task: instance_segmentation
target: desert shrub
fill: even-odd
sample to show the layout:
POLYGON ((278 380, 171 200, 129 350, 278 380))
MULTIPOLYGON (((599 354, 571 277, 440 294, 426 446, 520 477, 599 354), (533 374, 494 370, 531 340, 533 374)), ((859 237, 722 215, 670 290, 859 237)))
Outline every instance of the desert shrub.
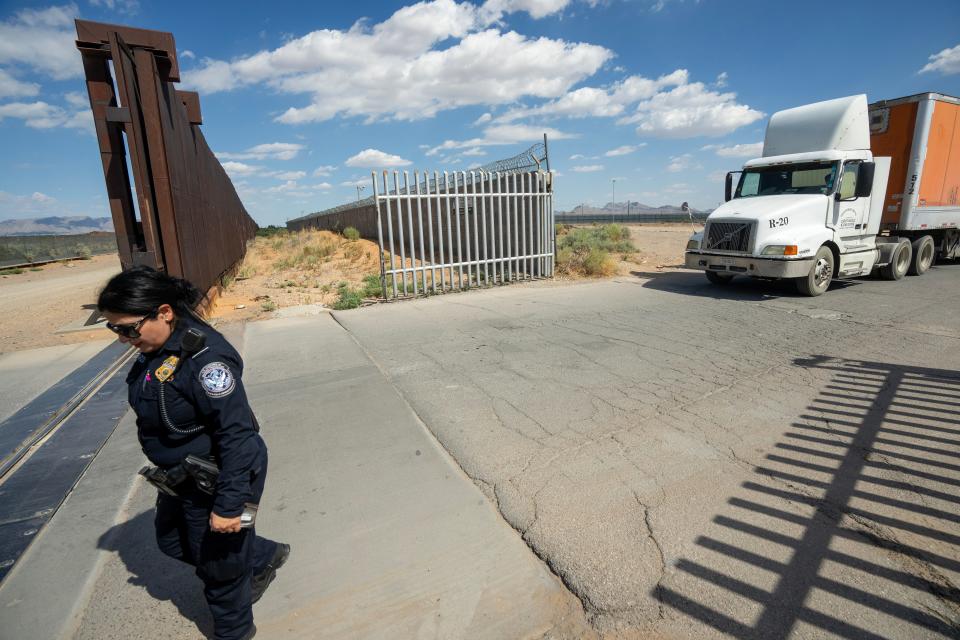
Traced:
POLYGON ((636 251, 629 237, 629 230, 622 225, 611 224, 574 228, 567 227, 558 228, 557 253, 557 270, 568 275, 607 276, 615 272, 616 266, 611 253, 629 254, 636 251))
POLYGON ((271 312, 277 310, 278 306, 273 300, 267 300, 261 304, 261 309, 266 312, 271 312))
POLYGON ((338 283, 338 298, 333 307, 336 310, 341 310, 352 309, 360 306, 365 298, 378 298, 382 296, 382 289, 380 276, 375 274, 366 275, 358 288, 351 288, 347 282, 338 283))
POLYGON ((256 232, 256 237, 267 237, 267 238, 283 234, 287 234, 288 230, 284 227, 280 227, 275 225, 269 225, 266 227, 258 228, 256 232))
POLYGON ((360 258, 362 257, 364 253, 363 249, 360 245, 356 244, 348 244, 344 249, 344 256, 352 262, 356 262, 360 258))
POLYGON ((338 288, 338 298, 333 307, 336 310, 345 310, 359 307, 363 300, 362 294, 360 290, 351 288, 347 282, 341 282, 338 288))
POLYGON ((91 259, 92 253, 90 247, 85 244, 78 244, 76 247, 76 256, 83 260, 87 260, 91 259))
POLYGON ((362 286, 364 297, 369 298, 377 298, 382 296, 382 288, 380 276, 374 274, 370 274, 364 277, 362 286))
POLYGON ((343 231, 342 235, 348 240, 352 241, 359 240, 361 236, 358 230, 351 226, 347 226, 343 231))

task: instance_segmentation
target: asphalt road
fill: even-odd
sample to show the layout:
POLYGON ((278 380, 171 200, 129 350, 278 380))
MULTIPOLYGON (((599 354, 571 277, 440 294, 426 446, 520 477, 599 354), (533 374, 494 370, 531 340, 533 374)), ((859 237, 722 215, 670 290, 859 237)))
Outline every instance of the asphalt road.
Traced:
MULTIPOLYGON (((255 610, 262 637, 459 638, 632 638, 676 639, 887 638, 907 640, 960 637, 960 321, 960 263, 900 282, 864 280, 834 286, 824 297, 802 299, 786 284, 739 281, 721 288, 707 284, 702 274, 680 271, 574 284, 543 282, 378 306, 308 319, 281 319, 246 325, 246 383, 271 448, 271 478, 263 510, 265 534, 292 539, 300 555, 255 610)), ((62 575, 91 553, 99 556, 74 616, 76 637, 198 637, 209 625, 193 576, 158 555, 150 540, 150 492, 129 484, 132 440, 128 421, 93 464, 112 471, 98 486, 93 470, 69 500, 31 552, 62 575), (76 541, 74 522, 86 522, 90 552, 76 541)), ((0 591, 0 617, 19 618, 30 600, 7 583, 0 591)), ((38 620, 50 615, 50 605, 35 607, 38 620)))
POLYGON ((960 637, 960 520, 956 487, 960 486, 960 265, 950 264, 902 282, 865 280, 836 285, 822 298, 799 298, 789 285, 742 280, 722 289, 708 284, 701 273, 682 272, 569 286, 521 286, 335 314, 394 383, 436 437, 530 546, 582 601, 594 628, 617 637, 712 638, 903 638, 960 637))

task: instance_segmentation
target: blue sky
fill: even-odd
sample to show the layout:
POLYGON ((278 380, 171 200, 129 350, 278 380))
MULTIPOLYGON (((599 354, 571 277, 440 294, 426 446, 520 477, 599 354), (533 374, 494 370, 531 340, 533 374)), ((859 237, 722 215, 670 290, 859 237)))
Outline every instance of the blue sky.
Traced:
POLYGON ((548 132, 558 208, 609 202, 614 178, 618 202, 628 198, 651 205, 689 203, 698 208, 714 207, 722 197, 722 174, 757 154, 768 116, 779 109, 864 92, 871 101, 931 90, 960 96, 960 4, 957 0, 782 2, 753 0, 517 0, 333 3, 88 0, 59 4, 2 1, 0 13, 0 219, 63 215, 110 215, 71 21, 75 17, 173 32, 177 41, 184 87, 200 91, 206 138, 228 170, 249 212, 264 226, 355 199, 357 183, 369 194, 371 169, 461 170, 518 153, 548 132))

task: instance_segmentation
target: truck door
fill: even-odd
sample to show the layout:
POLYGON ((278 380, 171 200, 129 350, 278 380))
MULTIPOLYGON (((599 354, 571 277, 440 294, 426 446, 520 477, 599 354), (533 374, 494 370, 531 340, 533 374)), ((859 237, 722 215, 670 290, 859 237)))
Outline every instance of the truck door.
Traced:
POLYGON ((833 216, 833 225, 841 241, 841 248, 843 252, 854 251, 862 247, 862 240, 866 233, 869 211, 870 197, 857 198, 855 194, 860 171, 861 161, 857 160, 845 162, 841 173, 840 184, 835 197, 833 216))

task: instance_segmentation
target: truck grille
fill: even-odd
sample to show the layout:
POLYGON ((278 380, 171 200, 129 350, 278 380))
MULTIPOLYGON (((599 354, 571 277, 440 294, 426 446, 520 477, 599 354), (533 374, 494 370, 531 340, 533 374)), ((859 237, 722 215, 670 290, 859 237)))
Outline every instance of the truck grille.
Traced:
POLYGON ((751 240, 752 223, 728 222, 709 222, 706 227, 706 237, 705 250, 727 251, 749 253, 751 240))

